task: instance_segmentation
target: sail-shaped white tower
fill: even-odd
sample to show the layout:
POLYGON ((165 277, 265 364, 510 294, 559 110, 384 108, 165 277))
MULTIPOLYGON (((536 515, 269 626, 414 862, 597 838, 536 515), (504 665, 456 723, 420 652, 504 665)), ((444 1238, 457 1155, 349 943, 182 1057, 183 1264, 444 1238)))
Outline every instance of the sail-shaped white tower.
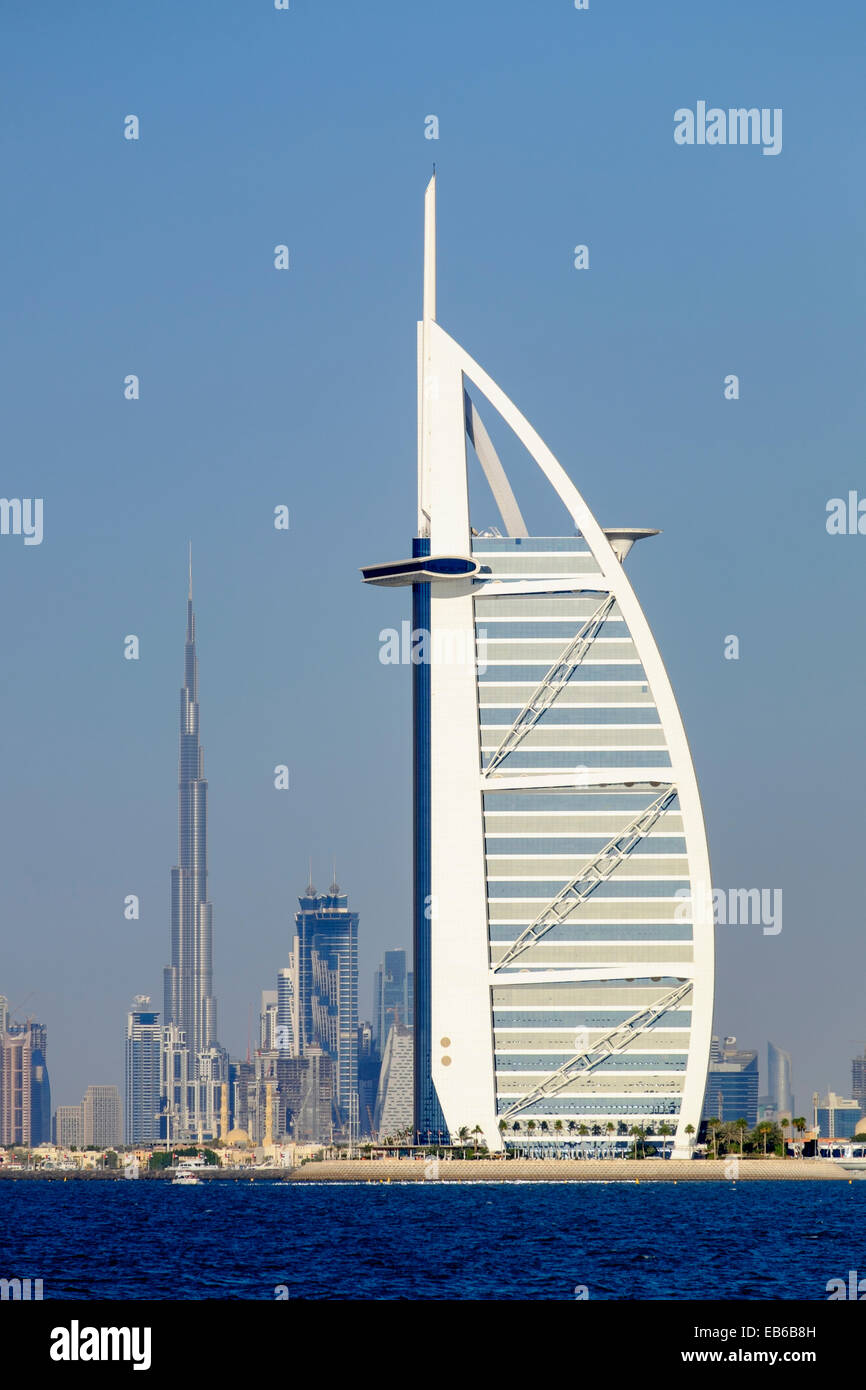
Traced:
POLYGON ((426 192, 423 318, 419 326, 418 528, 410 559, 363 569, 366 583, 412 586, 417 663, 413 670, 414 735, 416 1128, 426 1137, 480 1127, 492 1151, 508 1144, 590 1153, 624 1153, 633 1126, 674 1138, 658 1140, 679 1157, 689 1153, 687 1126, 699 1126, 709 1053, 713 997, 713 920, 708 851, 696 778, 679 711, 655 641, 622 565, 630 546, 652 530, 601 528, 574 484, 514 403, 436 320, 435 174, 426 192), (570 517, 569 535, 532 537, 481 416, 495 410, 545 475, 570 517), (467 469, 472 445, 500 511, 503 531, 478 535, 471 526, 467 469))

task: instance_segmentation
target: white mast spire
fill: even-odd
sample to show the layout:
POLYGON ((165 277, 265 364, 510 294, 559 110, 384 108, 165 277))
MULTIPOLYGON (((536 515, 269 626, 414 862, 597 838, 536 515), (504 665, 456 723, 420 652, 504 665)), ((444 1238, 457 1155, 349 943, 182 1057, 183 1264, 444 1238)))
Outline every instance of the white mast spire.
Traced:
POLYGON ((425 195, 424 262, 423 297, 423 318, 425 322, 436 319, 436 176, 434 167, 434 172, 428 184, 425 195))
POLYGON ((430 325, 436 321, 436 174, 435 169, 425 192, 424 227, 423 299, 422 320, 418 326, 418 533, 421 537, 430 535, 430 406, 431 392, 436 390, 436 384, 430 377, 430 325))

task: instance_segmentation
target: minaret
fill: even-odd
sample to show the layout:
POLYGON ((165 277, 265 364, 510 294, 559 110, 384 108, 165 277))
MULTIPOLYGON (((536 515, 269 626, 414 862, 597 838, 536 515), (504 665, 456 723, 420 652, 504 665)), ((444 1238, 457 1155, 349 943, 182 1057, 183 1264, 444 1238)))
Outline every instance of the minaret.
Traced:
POLYGON ((180 692, 179 788, 179 844, 178 865, 171 870, 171 964, 164 972, 164 1021, 184 1029, 188 1049, 194 1056, 216 1044, 216 1003, 212 991, 212 906, 207 899, 207 783, 203 771, 203 756, 199 735, 198 677, 190 553, 183 685, 180 692))

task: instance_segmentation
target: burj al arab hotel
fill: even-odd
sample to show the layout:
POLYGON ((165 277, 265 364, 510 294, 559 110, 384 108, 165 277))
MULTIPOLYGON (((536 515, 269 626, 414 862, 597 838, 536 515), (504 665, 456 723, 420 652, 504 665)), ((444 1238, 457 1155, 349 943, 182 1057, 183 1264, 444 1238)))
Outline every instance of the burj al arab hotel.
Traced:
POLYGON ((426 191, 423 318, 418 327, 418 522, 410 559, 364 567, 365 583, 412 587, 413 635, 426 634, 413 668, 414 780, 415 1125, 424 1139, 480 1130, 489 1149, 612 1155, 627 1152, 629 1131, 640 1126, 658 1150, 686 1158, 699 1125, 708 1065, 713 1003, 713 916, 708 848, 696 777, 678 707, 655 640, 623 567, 633 542, 659 533, 644 528, 600 526, 571 479, 511 399, 436 321, 435 174, 426 191), (487 429, 496 413, 522 444, 565 508, 561 536, 532 536, 487 429), (470 516, 468 468, 480 465, 498 509, 501 525, 477 531, 470 516))

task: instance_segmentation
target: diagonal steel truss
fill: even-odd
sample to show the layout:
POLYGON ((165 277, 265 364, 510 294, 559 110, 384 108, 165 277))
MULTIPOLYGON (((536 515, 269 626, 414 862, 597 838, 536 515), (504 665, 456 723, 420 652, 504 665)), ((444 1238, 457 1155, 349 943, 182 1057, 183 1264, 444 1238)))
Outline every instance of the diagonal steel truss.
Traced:
POLYGON ((619 1054, 660 1017, 678 1004, 692 990, 692 980, 686 980, 650 1005, 632 1015, 623 1023, 603 1035, 548 1076, 540 1085, 502 1112, 500 1119, 505 1120, 538 1101, 556 1094, 574 1079, 591 1071, 607 1058, 619 1054))
POLYGON ((545 676, 506 734, 483 771, 487 777, 517 746, 530 731, 540 717, 555 701, 584 657, 615 604, 615 595, 607 594, 601 604, 583 624, 545 676))
POLYGON ((677 787, 669 786, 616 837, 609 841, 577 877, 565 885, 556 896, 514 942, 502 958, 491 967, 495 972, 508 965, 524 951, 539 941, 549 930, 563 922, 584 902, 601 883, 606 882, 677 796, 677 787))

